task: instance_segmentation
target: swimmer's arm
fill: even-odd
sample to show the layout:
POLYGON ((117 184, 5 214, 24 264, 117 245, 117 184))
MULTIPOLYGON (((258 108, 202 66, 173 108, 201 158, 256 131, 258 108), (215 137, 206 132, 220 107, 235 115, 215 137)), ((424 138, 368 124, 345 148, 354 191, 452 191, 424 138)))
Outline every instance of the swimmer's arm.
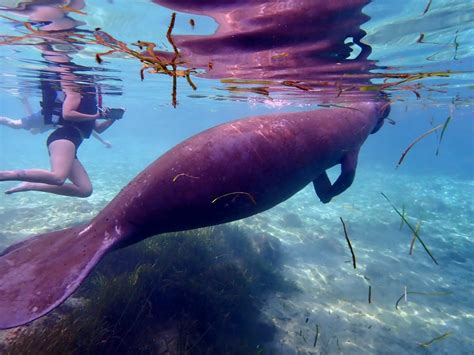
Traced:
POLYGON ((359 149, 346 154, 341 161, 341 173, 332 186, 326 171, 313 181, 314 187, 317 195, 324 204, 330 202, 333 197, 340 194, 350 187, 354 180, 357 166, 359 149))
POLYGON ((100 134, 101 133, 102 133, 110 127, 115 121, 116 120, 110 119, 100 122, 96 121, 95 125, 94 130, 95 131, 100 134))
POLYGON ((33 113, 30 103, 27 97, 26 96, 22 96, 21 99, 20 99, 28 115, 31 116, 33 113))
POLYGON ((16 129, 23 129, 24 127, 23 123, 21 119, 15 119, 8 117, 4 116, 0 116, 0 125, 1 125, 16 129))
POLYGON ((76 111, 79 107, 81 100, 81 94, 77 93, 68 92, 62 106, 62 115, 65 120, 70 121, 77 122, 94 120, 100 118, 99 111, 95 114, 86 114, 76 111))
POLYGON ((107 148, 111 148, 112 146, 112 144, 108 141, 104 140, 99 134, 94 131, 92 132, 92 136, 98 140, 100 142, 107 148))

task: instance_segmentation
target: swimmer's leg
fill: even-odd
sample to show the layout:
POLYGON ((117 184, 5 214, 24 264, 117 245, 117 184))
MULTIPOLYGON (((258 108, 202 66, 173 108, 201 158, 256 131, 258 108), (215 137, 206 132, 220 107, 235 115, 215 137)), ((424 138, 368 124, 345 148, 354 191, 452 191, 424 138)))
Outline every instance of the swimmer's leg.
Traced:
POLYGON ((333 185, 332 185, 326 172, 323 173, 314 180, 313 184, 315 191, 321 202, 326 203, 330 202, 333 197, 340 194, 350 187, 355 177, 358 159, 359 149, 357 149, 346 154, 341 160, 341 173, 333 185))
POLYGON ((43 169, 11 170, 13 171, 0 171, 0 181, 22 181, 35 183, 39 183, 58 186, 63 185, 66 179, 71 173, 75 157, 75 146, 70 140, 61 139, 51 143, 49 146, 51 167, 51 171, 43 169))
POLYGON ((41 183, 26 182, 18 185, 4 192, 7 194, 11 194, 19 192, 32 191, 38 191, 73 197, 89 197, 93 191, 91 182, 87 173, 78 159, 75 159, 72 166, 71 173, 68 178, 70 179, 72 183, 65 183, 62 185, 58 186, 41 183))
POLYGON ((75 163, 79 164, 83 171, 84 172, 74 172, 69 178, 72 183, 65 183, 62 185, 58 186, 41 183, 24 182, 16 186, 5 191, 6 194, 11 194, 20 192, 33 191, 46 192, 64 196, 77 197, 89 197, 93 191, 91 182, 87 174, 78 160, 76 158, 75 163))

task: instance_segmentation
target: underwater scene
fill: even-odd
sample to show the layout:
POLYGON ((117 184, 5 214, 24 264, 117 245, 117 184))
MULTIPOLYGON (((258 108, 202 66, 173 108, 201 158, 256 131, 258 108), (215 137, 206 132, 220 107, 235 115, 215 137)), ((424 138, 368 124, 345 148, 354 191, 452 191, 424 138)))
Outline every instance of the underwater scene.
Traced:
POLYGON ((474 127, 473 120, 474 86, 474 2, 458 0, 202 0, 0 0, 0 354, 474 354, 474 127))

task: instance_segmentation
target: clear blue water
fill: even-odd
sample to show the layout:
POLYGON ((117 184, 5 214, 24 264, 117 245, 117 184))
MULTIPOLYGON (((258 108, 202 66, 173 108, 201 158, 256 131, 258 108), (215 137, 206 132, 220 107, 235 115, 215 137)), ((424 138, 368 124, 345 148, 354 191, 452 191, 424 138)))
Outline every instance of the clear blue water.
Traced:
MULTIPOLYGON (((248 231, 268 233, 280 239, 289 255, 285 269, 286 276, 296 282, 304 292, 289 298, 273 295, 264 303, 264 313, 278 329, 271 347, 281 354, 311 353, 407 353, 466 354, 473 352, 474 307, 473 300, 474 147, 473 138, 473 33, 474 5, 468 1, 433 1, 424 15, 428 1, 409 0, 397 3, 386 0, 369 3, 362 11, 372 18, 361 25, 367 34, 362 41, 372 47, 369 59, 375 61, 380 78, 371 79, 373 83, 382 83, 388 73, 451 72, 450 76, 418 79, 405 85, 424 85, 411 90, 400 85, 388 92, 393 102, 390 117, 396 125, 385 124, 381 131, 369 137, 361 151, 356 179, 350 189, 327 205, 321 204, 310 186, 275 208, 235 224, 248 231), (406 226, 400 229, 400 219, 380 193, 384 192, 398 208, 404 207, 412 224, 421 223, 420 234, 440 263, 435 266, 418 244, 413 255, 407 255, 412 234, 406 226), (448 116, 452 117, 436 156, 440 130, 415 145, 399 168, 395 168, 402 153, 413 140, 437 124, 443 124, 448 116), (357 271, 352 268, 339 217, 346 221, 359 263, 357 271), (320 339, 316 350, 306 339, 312 337, 315 323, 320 326, 320 339), (297 214, 303 225, 295 227, 284 222, 289 214, 297 214), (425 347, 418 346, 446 333, 450 335, 425 347), (395 303, 406 288, 409 293, 396 310, 395 303), (367 286, 372 286, 372 304, 367 303, 367 286), (422 32, 427 43, 416 43, 422 32)), ((321 101, 304 92, 296 93, 276 88, 267 96, 249 92, 239 93, 237 98, 221 80, 230 76, 210 78, 201 72, 191 75, 198 88, 194 92, 182 77, 178 81, 178 106, 171 105, 171 77, 147 72, 142 82, 139 75, 140 64, 136 59, 119 55, 103 58, 107 61, 100 66, 94 60, 95 53, 108 50, 92 43, 73 56, 75 63, 100 69, 107 88, 104 101, 107 105, 126 107, 126 115, 102 136, 113 144, 109 150, 91 138, 80 147, 79 155, 93 182, 94 194, 85 200, 33 192, 0 197, 0 248, 5 247, 32 235, 65 227, 91 219, 141 170, 177 143, 207 128, 238 118, 261 114, 314 109, 321 101)), ((87 23, 80 28, 99 28, 128 44, 138 40, 152 41, 169 50, 165 36, 172 10, 145 0, 124 1, 87 0, 86 15, 71 13, 72 17, 87 23)), ((38 109, 39 94, 35 72, 45 68, 38 51, 29 45, 1 45, 0 50, 0 116, 23 117, 26 113, 19 98, 27 96, 34 110, 38 109)), ((48 168, 49 161, 45 144, 46 134, 33 135, 26 131, 0 127, 0 170, 34 167, 48 168)), ((175 35, 197 34, 210 37, 219 26, 209 16, 178 12, 175 35), (195 30, 190 27, 189 18, 195 19, 195 30)), ((24 29, 12 26, 11 21, 0 20, 0 34, 18 36, 24 29)), ((13 182, 1 182, 2 190, 14 186, 13 182)), ((1 6, 13 6, 17 1, 0 1, 1 6)), ((254 67, 256 79, 266 79, 254 67)), ((333 168, 329 175, 336 177, 339 169, 333 168)))

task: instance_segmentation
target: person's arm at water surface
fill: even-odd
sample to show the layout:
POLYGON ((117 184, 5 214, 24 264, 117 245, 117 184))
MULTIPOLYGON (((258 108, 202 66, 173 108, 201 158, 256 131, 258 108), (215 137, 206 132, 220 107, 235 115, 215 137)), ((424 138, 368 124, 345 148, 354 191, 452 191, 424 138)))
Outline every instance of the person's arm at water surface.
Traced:
POLYGON ((33 114, 33 110, 32 109, 29 101, 27 97, 28 96, 22 96, 20 99, 27 113, 27 114, 31 116, 33 114))
POLYGON ((359 149, 348 153, 341 159, 341 172, 338 178, 332 185, 326 172, 323 173, 314 180, 313 183, 317 196, 320 198, 321 202, 326 203, 330 202, 332 198, 340 194, 350 187, 354 180, 356 171, 359 151, 359 149))

